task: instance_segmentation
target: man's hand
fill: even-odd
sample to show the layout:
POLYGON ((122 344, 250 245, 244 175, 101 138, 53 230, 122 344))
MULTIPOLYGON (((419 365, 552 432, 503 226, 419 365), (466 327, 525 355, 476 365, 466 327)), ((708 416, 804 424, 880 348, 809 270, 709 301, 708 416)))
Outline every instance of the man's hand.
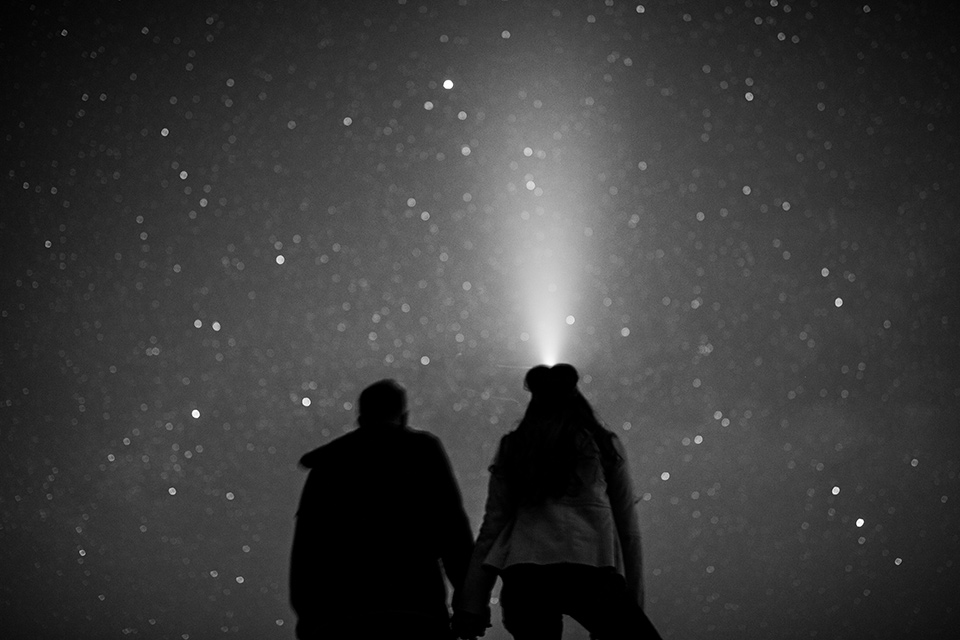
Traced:
POLYGON ((455 611, 451 623, 451 627, 454 634, 459 638, 463 640, 475 640, 484 635, 486 630, 490 625, 484 616, 464 611, 455 611))

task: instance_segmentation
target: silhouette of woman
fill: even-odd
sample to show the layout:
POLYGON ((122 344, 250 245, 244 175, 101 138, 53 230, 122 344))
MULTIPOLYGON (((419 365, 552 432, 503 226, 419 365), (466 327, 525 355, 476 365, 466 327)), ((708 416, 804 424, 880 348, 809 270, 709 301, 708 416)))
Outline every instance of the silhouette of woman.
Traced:
POLYGON ((503 437, 492 465, 485 514, 464 584, 455 596, 453 628, 460 638, 478 638, 490 624, 490 595, 498 574, 504 582, 500 596, 504 626, 517 640, 561 638, 563 614, 568 614, 590 631, 593 638, 660 638, 643 613, 644 597, 640 533, 626 453, 618 437, 600 424, 586 398, 576 389, 579 376, 573 365, 561 364, 552 367, 536 366, 527 373, 523 386, 533 395, 518 428, 503 437))

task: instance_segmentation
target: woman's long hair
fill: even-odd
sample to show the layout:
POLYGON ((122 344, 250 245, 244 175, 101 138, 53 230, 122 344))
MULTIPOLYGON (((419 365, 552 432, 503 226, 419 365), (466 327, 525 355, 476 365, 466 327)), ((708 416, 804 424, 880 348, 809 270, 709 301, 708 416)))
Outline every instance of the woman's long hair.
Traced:
POLYGON ((552 367, 538 366, 530 370, 525 377, 524 387, 533 394, 524 416, 502 452, 507 482, 520 504, 529 505, 539 504, 550 498, 555 499, 576 491, 583 482, 576 471, 582 459, 598 455, 605 469, 610 468, 622 460, 613 444, 614 436, 597 419, 590 404, 577 388, 579 376, 575 368, 568 364, 559 364, 552 367))

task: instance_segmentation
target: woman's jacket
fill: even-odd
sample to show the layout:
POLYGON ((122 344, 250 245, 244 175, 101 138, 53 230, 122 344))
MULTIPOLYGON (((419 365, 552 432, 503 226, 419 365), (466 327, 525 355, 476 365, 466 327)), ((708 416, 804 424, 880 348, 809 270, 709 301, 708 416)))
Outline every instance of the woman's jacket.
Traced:
POLYGON ((641 539, 633 489, 625 450, 618 437, 611 436, 620 460, 605 469, 598 450, 587 452, 576 470, 581 480, 577 493, 530 506, 518 504, 508 485, 504 460, 511 446, 516 446, 517 431, 503 437, 492 465, 485 514, 463 587, 457 594, 454 609, 489 617, 489 599, 497 575, 512 566, 520 564, 549 564, 568 563, 611 568, 624 577, 630 597, 642 608, 643 602, 641 539))

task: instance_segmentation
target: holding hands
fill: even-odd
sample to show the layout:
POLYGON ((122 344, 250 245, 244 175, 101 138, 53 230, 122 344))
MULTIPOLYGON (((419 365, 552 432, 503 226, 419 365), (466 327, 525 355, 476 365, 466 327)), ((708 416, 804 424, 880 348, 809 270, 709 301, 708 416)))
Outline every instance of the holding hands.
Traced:
POLYGON ((491 626, 486 617, 478 614, 458 610, 454 612, 451 622, 452 633, 458 638, 462 640, 476 640, 484 635, 487 628, 491 626))

